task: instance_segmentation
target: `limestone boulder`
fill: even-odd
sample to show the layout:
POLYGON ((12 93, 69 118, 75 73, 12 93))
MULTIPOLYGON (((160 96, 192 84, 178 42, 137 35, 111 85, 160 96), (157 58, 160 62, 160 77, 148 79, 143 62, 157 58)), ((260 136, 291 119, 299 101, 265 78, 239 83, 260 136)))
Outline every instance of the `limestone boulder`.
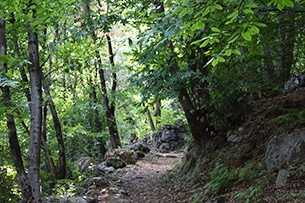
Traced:
POLYGON ((266 159, 267 169, 270 171, 276 168, 285 163, 304 163, 305 161, 305 133, 304 131, 302 132, 295 132, 282 137, 273 138, 268 144, 266 154, 266 159))

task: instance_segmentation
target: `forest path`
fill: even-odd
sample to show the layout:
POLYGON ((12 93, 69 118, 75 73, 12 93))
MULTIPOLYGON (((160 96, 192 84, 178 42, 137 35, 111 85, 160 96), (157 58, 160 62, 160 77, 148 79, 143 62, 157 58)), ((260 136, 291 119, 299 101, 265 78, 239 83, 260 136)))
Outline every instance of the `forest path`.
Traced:
POLYGON ((117 175, 118 180, 117 183, 117 187, 127 192, 126 199, 131 203, 184 203, 189 202, 186 194, 180 193, 174 188, 179 188, 177 184, 177 180, 170 179, 166 174, 167 170, 171 169, 180 161, 184 154, 182 152, 160 153, 150 153, 140 160, 134 165, 129 165, 120 171, 117 175))

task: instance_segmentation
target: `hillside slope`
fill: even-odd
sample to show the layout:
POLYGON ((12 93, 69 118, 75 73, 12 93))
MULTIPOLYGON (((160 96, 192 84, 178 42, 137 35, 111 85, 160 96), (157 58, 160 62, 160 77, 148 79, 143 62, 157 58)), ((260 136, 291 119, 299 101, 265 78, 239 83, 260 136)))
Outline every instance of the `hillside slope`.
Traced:
MULTIPOLYGON (((278 189, 275 184, 278 169, 271 172, 267 172, 265 161, 266 148, 269 141, 274 137, 282 136, 292 132, 301 131, 305 130, 305 88, 300 88, 295 91, 272 98, 260 101, 254 104, 254 112, 248 116, 246 120, 242 125, 233 127, 225 136, 231 141, 226 142, 225 146, 205 157, 198 159, 196 167, 183 176, 180 180, 180 184, 185 185, 176 189, 181 192, 193 193, 190 202, 286 202, 305 202, 305 165, 283 165, 288 171, 288 180, 284 187, 278 189)), ((181 167, 177 166, 172 174, 181 172, 181 167)))

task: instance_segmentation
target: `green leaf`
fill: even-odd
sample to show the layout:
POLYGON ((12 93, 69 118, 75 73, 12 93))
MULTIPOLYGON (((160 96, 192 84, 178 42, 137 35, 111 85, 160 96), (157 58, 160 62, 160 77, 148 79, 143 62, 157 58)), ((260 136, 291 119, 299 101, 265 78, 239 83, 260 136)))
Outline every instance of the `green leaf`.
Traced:
POLYGON ((209 14, 210 12, 210 10, 208 9, 203 9, 203 12, 197 12, 199 13, 195 15, 195 18, 198 18, 200 16, 202 18, 209 14))
POLYGON ((203 30, 205 26, 205 24, 201 21, 200 21, 196 22, 196 23, 192 25, 191 29, 194 31, 199 30, 203 30))
POLYGON ((215 32, 219 33, 220 31, 218 28, 214 27, 213 27, 210 29, 214 32, 215 32))
POLYGON ((231 19, 229 20, 224 24, 226 25, 230 24, 234 22, 238 16, 239 12, 238 10, 234 10, 234 12, 233 12, 227 16, 227 19, 231 19))
POLYGON ((179 18, 183 18, 187 13, 187 9, 183 9, 179 14, 179 18))
POLYGON ((283 4, 288 7, 293 8, 294 6, 294 5, 293 1, 287 0, 283 0, 283 4))
POLYGON ((279 3, 278 2, 277 7, 281 12, 284 7, 284 5, 283 5, 279 3))
POLYGON ((222 10, 224 8, 221 6, 222 5, 216 4, 213 6, 218 10, 222 10))
POLYGON ((182 0, 182 5, 185 6, 189 1, 190 0, 182 0))
POLYGON ((212 66, 214 67, 218 64, 218 60, 214 59, 212 62, 212 66))
POLYGON ((253 24, 259 27, 266 27, 266 24, 258 22, 254 22, 253 24))
POLYGON ((238 10, 234 10, 234 12, 233 12, 226 17, 229 19, 233 19, 233 20, 237 18, 239 10, 238 12, 238 10))
POLYGON ((206 47, 209 43, 211 41, 208 39, 209 40, 205 40, 200 46, 200 48, 206 47))
POLYGON ((225 51, 224 55, 227 56, 231 56, 232 52, 232 49, 229 49, 225 51))
POLYGON ((258 34, 260 30, 259 29, 257 26, 253 25, 252 25, 249 30, 251 30, 249 31, 253 34, 258 34))
POLYGON ((242 36, 245 40, 250 41, 252 40, 252 38, 251 34, 247 31, 248 32, 242 32, 242 36))
POLYGON ((225 60, 222 56, 218 56, 218 61, 223 63, 224 61, 225 63, 225 60))
POLYGON ((172 14, 176 14, 182 11, 183 9, 183 7, 176 7, 172 13, 172 14))
POLYGON ((253 3, 247 3, 245 6, 245 8, 257 8, 258 7, 256 3, 252 2, 253 3))
POLYGON ((248 15, 254 15, 254 11, 250 9, 244 9, 243 12, 248 15))
POLYGON ((193 41, 191 44, 191 45, 195 45, 201 43, 199 42, 203 41, 203 39, 199 39, 200 40, 193 41))
POLYGON ((241 52, 239 50, 235 49, 236 50, 232 50, 232 53, 239 55, 241 55, 241 52))
POLYGON ((4 87, 6 86, 14 88, 17 86, 15 85, 19 83, 19 82, 11 80, 5 77, 0 77, 0 87, 4 87))

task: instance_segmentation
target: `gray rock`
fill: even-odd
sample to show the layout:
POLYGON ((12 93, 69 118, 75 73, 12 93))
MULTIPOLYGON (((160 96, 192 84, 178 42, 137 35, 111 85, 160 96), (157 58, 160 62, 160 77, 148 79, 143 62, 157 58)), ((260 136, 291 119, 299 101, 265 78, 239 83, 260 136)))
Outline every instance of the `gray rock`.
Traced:
POLYGON ((105 167, 104 170, 106 173, 111 173, 115 171, 114 167, 110 166, 111 167, 105 167))
POLYGON ((162 141, 166 141, 169 140, 172 135, 173 134, 169 131, 171 130, 164 129, 166 130, 163 130, 161 138, 162 141))
POLYGON ((104 177, 94 177, 92 178, 88 178, 83 181, 82 184, 83 187, 93 189, 98 187, 100 188, 104 188, 108 186, 109 185, 109 181, 104 177))
POLYGON ((146 154, 150 152, 150 148, 148 146, 141 143, 135 143, 134 145, 130 147, 130 150, 133 150, 137 152, 138 151, 142 152, 146 154))
POLYGON ((115 197, 111 199, 110 203, 130 203, 130 201, 124 198, 120 197, 115 197))
POLYGON ((84 157, 80 158, 77 162, 78 169, 80 172, 84 172, 89 169, 90 170, 94 169, 94 168, 97 164, 97 162, 91 157, 84 157))
POLYGON ((274 169, 287 162, 292 163, 303 163, 305 160, 305 132, 295 132, 282 137, 272 139, 268 144, 267 149, 266 156, 266 160, 267 168, 269 171, 274 169))
POLYGON ((152 144, 155 149, 161 152, 166 152, 174 150, 180 149, 184 146, 185 142, 184 139, 187 137, 185 128, 182 120, 178 120, 172 125, 168 124, 163 126, 161 131, 158 132, 153 134, 153 142, 152 144))
POLYGON ((114 167, 115 169, 122 168, 126 166, 126 163, 119 157, 108 157, 106 161, 106 165, 109 167, 114 167))
POLYGON ((109 190, 110 193, 115 194, 120 194, 119 189, 114 187, 110 187, 109 190))
MULTIPOLYGON (((135 164, 138 158, 136 152, 132 150, 126 149, 115 149, 107 152, 105 156, 106 161, 106 165, 107 163, 109 158, 110 159, 119 159, 126 163, 127 164, 135 164)), ((107 165, 108 166, 114 166, 112 167, 116 168, 115 166, 111 165, 107 165)))
POLYGON ((287 177, 288 171, 285 169, 281 169, 283 170, 279 170, 276 180, 276 186, 279 188, 284 187, 287 181, 287 177))
POLYGON ((162 143, 159 148, 161 151, 168 151, 170 148, 170 144, 168 143, 162 143))
POLYGON ((49 197, 46 201, 46 203, 87 203, 87 201, 82 197, 56 197, 52 196, 54 197, 49 197))

